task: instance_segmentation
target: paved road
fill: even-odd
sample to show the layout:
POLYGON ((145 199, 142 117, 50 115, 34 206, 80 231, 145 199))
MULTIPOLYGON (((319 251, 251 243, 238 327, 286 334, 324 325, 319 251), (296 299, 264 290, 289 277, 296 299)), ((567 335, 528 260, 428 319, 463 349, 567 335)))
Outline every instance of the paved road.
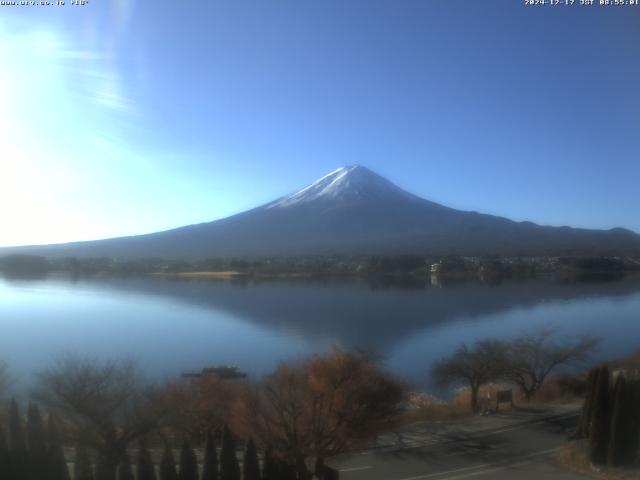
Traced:
POLYGON ((552 457, 562 445, 566 445, 568 436, 575 426, 577 418, 576 412, 552 413, 542 413, 513 412, 474 420, 470 424, 461 424, 445 430, 435 431, 417 428, 398 435, 395 444, 389 442, 373 449, 336 459, 332 465, 341 471, 341 479, 348 480, 453 480, 477 478, 481 479, 564 480, 583 479, 588 477, 566 471, 554 465, 552 457))

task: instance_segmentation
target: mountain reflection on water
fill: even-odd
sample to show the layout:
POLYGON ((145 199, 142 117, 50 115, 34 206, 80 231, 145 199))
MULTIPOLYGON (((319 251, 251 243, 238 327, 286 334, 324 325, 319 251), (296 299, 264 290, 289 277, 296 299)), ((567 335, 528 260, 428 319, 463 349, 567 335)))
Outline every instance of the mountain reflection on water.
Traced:
POLYGON ((287 279, 218 281, 198 279, 188 280, 156 277, 71 279, 52 277, 41 280, 0 280, 0 319, 5 325, 0 341, 0 358, 4 357, 16 372, 27 374, 45 367, 55 355, 68 350, 100 356, 129 356, 137 359, 150 375, 156 377, 214 364, 232 363, 254 375, 266 374, 281 361, 331 349, 335 345, 382 354, 389 369, 420 385, 426 385, 429 366, 434 360, 451 352, 460 342, 495 336, 505 337, 540 328, 557 327, 560 337, 592 332, 605 338, 597 358, 625 353, 640 346, 640 278, 612 281, 566 282, 538 279, 489 285, 475 280, 444 286, 427 282, 353 279, 287 279))

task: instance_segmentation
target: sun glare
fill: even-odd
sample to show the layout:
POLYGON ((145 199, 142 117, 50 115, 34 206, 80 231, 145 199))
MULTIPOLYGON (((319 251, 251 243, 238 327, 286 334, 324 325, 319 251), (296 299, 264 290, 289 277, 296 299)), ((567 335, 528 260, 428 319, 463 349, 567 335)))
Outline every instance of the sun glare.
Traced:
POLYGON ((61 33, 51 29, 28 28, 9 30, 0 22, 0 111, 0 176, 2 183, 0 190, 0 220, 4 226, 0 246, 60 242, 111 234, 103 226, 91 225, 83 212, 100 193, 95 188, 89 192, 85 185, 100 183, 100 173, 125 160, 120 158, 129 154, 124 142, 114 132, 113 114, 127 113, 131 106, 113 69, 101 50, 76 49, 61 33), (95 137, 115 137, 119 152, 107 151, 96 146, 95 137), (76 198, 85 198, 84 204, 78 204, 76 198))

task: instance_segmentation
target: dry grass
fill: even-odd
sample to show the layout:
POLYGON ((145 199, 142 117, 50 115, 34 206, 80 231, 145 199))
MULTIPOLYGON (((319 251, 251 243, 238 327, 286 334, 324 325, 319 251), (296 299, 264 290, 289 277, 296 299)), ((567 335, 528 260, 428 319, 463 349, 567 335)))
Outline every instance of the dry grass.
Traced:
POLYGON ((615 360, 610 363, 610 367, 619 368, 626 370, 629 376, 640 376, 640 350, 635 352, 624 358, 615 360))
POLYGON ((547 405, 572 403, 577 400, 582 401, 586 392, 586 374, 563 374, 549 379, 537 393, 535 397, 528 401, 527 403, 533 406, 543 406, 547 405))
POLYGON ((579 444, 572 444, 561 449, 556 456, 556 461, 562 466, 570 470, 599 479, 608 480, 636 480, 640 479, 640 465, 633 468, 595 467, 590 463, 583 447, 579 444))
POLYGON ((426 421, 433 422, 447 421, 463 417, 470 415, 469 407, 461 408, 453 403, 441 400, 433 396, 424 394, 413 394, 410 401, 412 407, 403 417, 403 422, 408 424, 416 422, 426 421))
MULTIPOLYGON (((586 376, 581 375, 564 375, 551 378, 536 395, 533 399, 526 401, 517 387, 507 384, 489 384, 481 387, 478 397, 479 412, 495 412, 497 391, 513 389, 514 407, 505 402, 499 405, 499 411, 507 411, 520 408, 535 409, 543 409, 553 405, 567 404, 582 401, 581 392, 586 376)), ((445 421, 472 416, 471 406, 471 393, 469 388, 459 388, 453 397, 447 400, 440 399, 432 395, 415 393, 411 395, 410 402, 411 407, 403 420, 408 423, 418 421, 445 421)))
POLYGON ((584 452, 584 451, 575 444, 571 444, 560 449, 556 455, 555 460, 562 466, 566 468, 577 472, 584 473, 589 475, 596 476, 597 472, 593 469, 584 452))
MULTIPOLYGON (((473 415, 471 408, 471 393, 469 388, 462 388, 457 390, 455 395, 450 399, 445 401, 431 395, 425 394, 414 394, 411 396, 410 403, 412 407, 406 417, 406 422, 419 421, 445 421, 467 417, 473 415)), ((479 412, 495 411, 496 405, 496 391, 513 388, 503 384, 489 384, 480 388, 478 399, 479 412)), ((509 410, 513 408, 508 404, 500 404, 500 410, 509 410)), ((517 396, 516 391, 514 388, 514 396, 517 396)))

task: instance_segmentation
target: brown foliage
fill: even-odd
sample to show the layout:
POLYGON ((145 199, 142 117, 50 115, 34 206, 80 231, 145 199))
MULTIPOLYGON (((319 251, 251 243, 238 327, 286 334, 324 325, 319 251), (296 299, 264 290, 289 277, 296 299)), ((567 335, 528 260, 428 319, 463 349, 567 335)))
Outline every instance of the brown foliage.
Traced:
POLYGON ((329 456, 343 452, 389 426, 396 420, 399 409, 405 397, 403 387, 380 370, 370 357, 337 350, 326 356, 316 356, 300 364, 283 364, 260 384, 247 388, 243 395, 235 405, 234 416, 236 431, 245 436, 254 436, 262 445, 269 446, 276 456, 299 468, 309 458, 329 456))
POLYGON ((168 383, 161 389, 157 391, 154 400, 154 406, 157 416, 162 419, 162 425, 176 436, 190 439, 198 442, 204 439, 208 431, 219 431, 230 416, 231 406, 241 390, 237 381, 230 382, 222 380, 214 375, 195 378, 188 378, 176 380, 168 383))

